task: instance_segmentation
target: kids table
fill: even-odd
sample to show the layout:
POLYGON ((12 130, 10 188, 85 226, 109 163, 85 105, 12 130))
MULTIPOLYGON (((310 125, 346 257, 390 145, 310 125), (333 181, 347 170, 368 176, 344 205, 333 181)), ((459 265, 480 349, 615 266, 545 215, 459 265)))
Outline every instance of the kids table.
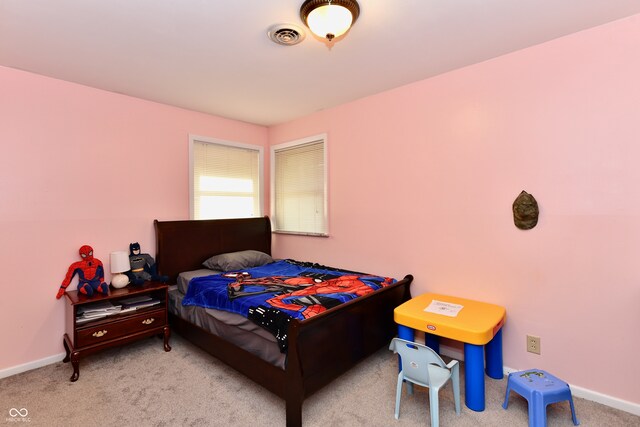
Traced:
POLYGON ((439 352, 438 336, 464 342, 465 388, 465 405, 475 411, 483 411, 485 406, 484 357, 486 353, 486 374, 493 379, 503 379, 502 338, 502 329, 506 316, 505 308, 497 305, 444 295, 429 293, 415 297, 394 309, 394 319, 398 326, 398 337, 406 340, 415 341, 415 330, 425 331, 426 345, 439 352))

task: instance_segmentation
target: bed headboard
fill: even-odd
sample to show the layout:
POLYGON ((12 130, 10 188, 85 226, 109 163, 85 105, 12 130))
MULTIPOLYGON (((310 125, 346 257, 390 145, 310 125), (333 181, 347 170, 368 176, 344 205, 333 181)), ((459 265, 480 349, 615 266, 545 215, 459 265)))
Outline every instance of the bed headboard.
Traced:
POLYGON ((171 283, 175 283, 177 276, 180 272, 202 268, 202 262, 216 254, 252 249, 271 254, 271 226, 268 216, 258 218, 209 220, 162 221, 154 220, 156 239, 156 260, 159 274, 168 275, 171 283))

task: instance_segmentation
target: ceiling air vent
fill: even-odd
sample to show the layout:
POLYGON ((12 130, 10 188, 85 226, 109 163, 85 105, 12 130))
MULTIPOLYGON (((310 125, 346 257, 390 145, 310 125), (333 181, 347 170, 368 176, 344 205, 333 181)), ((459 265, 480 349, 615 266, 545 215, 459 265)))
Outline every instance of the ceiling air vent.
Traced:
POLYGON ((295 45, 303 41, 305 37, 305 33, 303 29, 293 24, 277 24, 270 27, 268 31, 268 37, 275 43, 288 46, 295 45))

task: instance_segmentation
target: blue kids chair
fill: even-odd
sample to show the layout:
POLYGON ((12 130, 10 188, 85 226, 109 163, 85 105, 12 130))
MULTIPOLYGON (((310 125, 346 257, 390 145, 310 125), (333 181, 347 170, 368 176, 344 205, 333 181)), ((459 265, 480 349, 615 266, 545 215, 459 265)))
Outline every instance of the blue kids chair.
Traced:
POLYGON ((579 422, 576 415, 570 387, 567 383, 555 376, 543 370, 535 369, 532 370, 509 373, 503 408, 507 409, 511 390, 526 399, 528 403, 529 419, 529 427, 547 427, 546 407, 550 404, 565 401, 569 401, 573 423, 577 426, 579 422))
MULTIPOLYGON (((395 418, 399 419, 399 410, 403 381, 408 382, 429 388, 429 395, 431 419, 431 426, 435 427, 439 426, 439 410, 438 397, 439 389, 451 379, 454 396, 456 414, 460 415, 460 393, 459 364, 457 360, 452 360, 449 364, 445 363, 435 351, 425 345, 397 338, 394 338, 391 342, 389 349, 400 355, 400 371, 398 375, 395 411, 395 418)), ((408 384, 409 393, 412 394, 412 386, 408 384)))

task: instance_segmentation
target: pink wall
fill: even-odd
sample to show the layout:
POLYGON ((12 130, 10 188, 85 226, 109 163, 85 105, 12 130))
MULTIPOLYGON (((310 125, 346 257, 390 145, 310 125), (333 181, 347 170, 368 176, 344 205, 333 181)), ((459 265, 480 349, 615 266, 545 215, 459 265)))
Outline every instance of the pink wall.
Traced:
POLYGON ((62 353, 65 300, 56 300, 55 295, 69 265, 79 259, 78 250, 81 245, 90 243, 108 271, 109 252, 116 250, 127 250, 130 242, 139 241, 144 252, 155 254, 153 219, 188 219, 188 134, 193 134, 265 146, 267 141, 267 128, 175 108, 10 69, 0 67, 0 258, 2 262, 2 297, 0 301, 0 336, 3 342, 0 354, 0 370, 62 353))
POLYGON ((504 331, 504 365, 518 369, 545 368, 575 385, 640 404, 639 366, 640 274, 636 261, 640 253, 640 122, 640 55, 640 14, 630 18, 376 95, 269 129, 270 145, 328 132, 330 200, 330 239, 279 235, 275 237, 275 256, 289 256, 399 277, 411 272, 416 278, 411 293, 439 292, 505 305, 508 318, 504 331), (513 224, 511 205, 522 189, 536 196, 541 210, 539 225, 531 231, 518 230, 513 224), (525 334, 540 335, 542 355, 536 356, 525 351, 525 334))

